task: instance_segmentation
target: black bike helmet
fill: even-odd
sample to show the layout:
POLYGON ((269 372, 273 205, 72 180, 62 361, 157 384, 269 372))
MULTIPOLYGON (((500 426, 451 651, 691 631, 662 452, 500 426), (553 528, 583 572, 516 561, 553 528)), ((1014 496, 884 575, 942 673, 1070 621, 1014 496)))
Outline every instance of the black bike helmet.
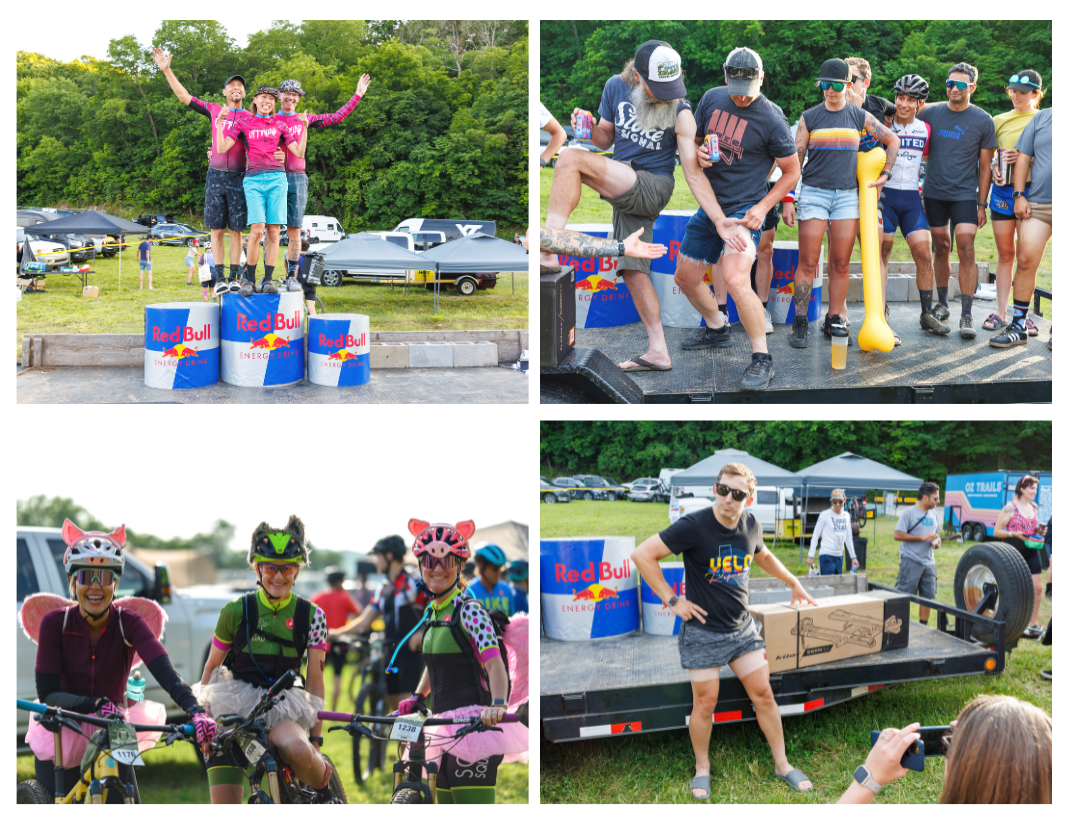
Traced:
POLYGON ((374 554, 389 554, 395 559, 402 560, 406 553, 406 546, 402 537, 398 535, 392 535, 380 539, 369 553, 374 554))
POLYGON ((929 84, 919 74, 908 74, 901 77, 894 86, 894 92, 898 94, 901 93, 918 100, 924 100, 928 97, 929 91, 929 84))
POLYGON ((328 566, 325 570, 326 579, 328 583, 339 582, 343 582, 346 576, 345 571, 335 566, 328 566))
POLYGON ((248 556, 248 564, 252 565, 261 560, 284 562, 294 562, 306 565, 308 561, 308 554, 303 523, 296 515, 291 515, 285 529, 273 529, 265 521, 259 525, 253 533, 248 556))

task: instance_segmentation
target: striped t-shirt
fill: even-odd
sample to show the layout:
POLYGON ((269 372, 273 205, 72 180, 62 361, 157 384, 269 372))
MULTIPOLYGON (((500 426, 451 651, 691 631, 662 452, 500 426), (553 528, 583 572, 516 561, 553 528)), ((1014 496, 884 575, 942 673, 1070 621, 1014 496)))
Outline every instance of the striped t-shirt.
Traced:
POLYGON ((807 161, 802 174, 803 185, 828 190, 844 190, 857 189, 857 156, 866 112, 849 102, 840 111, 829 111, 823 103, 802 113, 802 119, 809 133, 807 161))

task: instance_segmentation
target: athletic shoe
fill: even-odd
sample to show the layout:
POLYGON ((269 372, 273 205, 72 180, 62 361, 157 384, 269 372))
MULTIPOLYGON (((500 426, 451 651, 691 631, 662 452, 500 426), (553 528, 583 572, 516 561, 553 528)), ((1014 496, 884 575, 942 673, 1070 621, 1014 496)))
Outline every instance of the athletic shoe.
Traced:
POLYGON ((793 322, 792 328, 792 332, 789 338, 789 343, 792 347, 799 348, 806 348, 808 344, 808 335, 809 327, 807 317, 796 315, 793 322))
POLYGON ((1052 327, 1051 329, 1050 336, 1048 339, 1048 349, 1052 351, 1052 327))
POLYGON ((245 279, 240 286, 238 292, 240 297, 250 297, 254 292, 254 284, 251 282, 245 279))
POLYGON ((961 316, 959 326, 960 331, 959 332, 961 339, 975 339, 976 335, 972 318, 970 314, 961 316))
POLYGON ((220 279, 214 284, 213 290, 214 296, 221 296, 230 291, 230 286, 224 279, 220 279))
POLYGON ((1028 627, 1023 633, 1021 638, 1036 640, 1041 639, 1043 632, 1043 628, 1036 624, 1028 627))
POLYGON ((259 292, 266 294, 274 294, 278 293, 278 286, 273 280, 265 276, 259 284, 259 292))
POLYGON ((939 302, 933 307, 932 312, 939 320, 943 322, 949 319, 950 313, 948 306, 944 302, 939 302))
POLYGON ((1021 328, 1014 324, 1009 324, 1002 333, 990 339, 989 343, 991 347, 1002 348, 1007 348, 1017 345, 1027 344, 1028 340, 1028 334, 1021 328))
POLYGON ((241 280, 236 278, 230 277, 228 282, 229 292, 236 293, 240 291, 242 282, 241 280))
POLYGON ((682 343, 683 350, 692 350, 722 347, 730 347, 733 343, 731 336, 731 326, 725 323, 721 329, 713 329, 707 326, 703 326, 696 330, 693 335, 682 343))
MULTIPOLYGON (((847 324, 840 315, 827 315, 823 327, 823 332, 826 337, 832 338, 832 329, 835 328, 843 330, 847 330, 847 324)), ((847 334, 847 344, 849 347, 852 343, 850 334, 847 334)))
POLYGON ((767 353, 753 353, 751 363, 745 370, 741 383, 741 388, 749 390, 763 390, 775 375, 771 355, 767 353))
POLYGON ((920 324, 923 329, 940 336, 947 336, 951 330, 947 324, 941 320, 932 312, 922 312, 920 319, 920 324))
POLYGON ((1033 337, 1038 336, 1038 329, 1031 317, 1026 317, 1025 329, 1029 337, 1033 337))
POLYGON ((1040 675, 1045 679, 1052 681, 1052 670, 1040 671, 1040 675))
POLYGON ((770 334, 774 333, 774 328, 770 313, 766 310, 764 314, 765 332, 766 334, 770 334))
POLYGON ((286 279, 286 291, 291 292, 303 291, 303 287, 294 276, 291 276, 286 279))
POLYGON ((1045 593, 1048 600, 1052 600, 1052 583, 1047 583, 1045 590, 1045 593))

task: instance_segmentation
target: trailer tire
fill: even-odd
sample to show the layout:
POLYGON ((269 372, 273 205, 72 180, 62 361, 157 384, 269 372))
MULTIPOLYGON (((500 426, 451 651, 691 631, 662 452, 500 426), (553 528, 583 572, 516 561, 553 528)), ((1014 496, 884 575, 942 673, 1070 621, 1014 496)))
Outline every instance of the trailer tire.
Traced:
MULTIPOLYGON (((998 600, 994 608, 986 610, 985 615, 1006 622, 1006 642, 1017 641, 1029 624, 1034 608, 1034 587, 1029 569, 1018 551, 1006 543, 990 542, 973 545, 961 557, 954 576, 954 594, 956 607, 972 613, 982 598, 985 584, 997 584, 998 600)), ((992 632, 974 627, 971 636, 985 642, 993 642, 992 632)))
POLYGON ((964 523, 961 528, 961 534, 963 541, 971 541, 972 536, 970 523, 964 523))
POLYGON ((478 282, 470 277, 463 277, 456 282, 456 287, 460 295, 465 296, 472 296, 476 293, 478 286, 478 282))
POLYGON ((987 536, 985 527, 981 522, 971 523, 971 539, 977 543, 983 543, 987 536))

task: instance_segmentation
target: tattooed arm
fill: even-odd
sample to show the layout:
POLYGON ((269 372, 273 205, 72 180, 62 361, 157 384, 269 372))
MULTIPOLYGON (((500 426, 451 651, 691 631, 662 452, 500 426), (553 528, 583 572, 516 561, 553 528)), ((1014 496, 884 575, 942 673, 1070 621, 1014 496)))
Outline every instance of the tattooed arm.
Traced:
MULTIPOLYGON (((578 257, 618 257, 618 240, 599 238, 566 229, 555 229, 544 227, 541 230, 541 251, 578 257)), ((665 244, 647 244, 639 241, 644 229, 640 228, 624 240, 624 256, 652 259, 662 256, 667 250, 665 244)))
MULTIPOLYGON (((885 146, 886 152, 886 158, 883 170, 891 172, 898 154, 899 146, 899 138, 892 130, 884 125, 870 114, 865 113, 864 128, 885 146)), ((883 172, 876 181, 870 184, 880 190, 888 179, 883 172)))
POLYGON ((795 137, 796 153, 798 158, 800 170, 802 167, 806 157, 809 141, 809 132, 802 117, 800 117, 795 137))

